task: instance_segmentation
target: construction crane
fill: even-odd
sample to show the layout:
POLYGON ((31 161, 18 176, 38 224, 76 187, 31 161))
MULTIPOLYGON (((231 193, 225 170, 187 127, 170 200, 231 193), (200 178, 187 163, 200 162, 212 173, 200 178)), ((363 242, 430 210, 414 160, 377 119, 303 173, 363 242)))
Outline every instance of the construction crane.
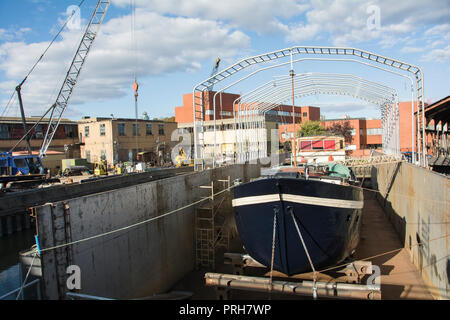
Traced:
MULTIPOLYGON (((221 59, 219 58, 217 58, 211 73, 210 76, 211 77, 215 75, 217 73, 221 59)), ((214 84, 211 84, 207 89, 207 91, 212 91, 214 84)))
POLYGON ((45 156, 58 127, 78 79, 89 52, 97 35, 106 13, 110 5, 111 0, 99 0, 88 24, 65 78, 55 102, 33 126, 33 127, 26 132, 26 124, 21 93, 21 89, 26 80, 37 64, 41 60, 48 49, 41 56, 30 72, 20 84, 16 87, 22 118, 25 134, 11 149, 9 152, 0 154, 0 161, 6 165, 0 168, 3 174, 15 175, 19 173, 26 175, 39 172, 42 174, 43 168, 41 160, 45 156), (50 113, 45 135, 38 156, 33 156, 29 142, 30 134, 35 127, 42 122, 45 116, 50 113), (17 157, 13 156, 12 152, 25 138, 29 155, 17 157), (40 167, 40 170, 35 170, 40 167))
MULTIPOLYGON (((28 139, 30 133, 43 119, 46 115, 50 113, 47 128, 39 153, 40 158, 45 157, 47 151, 55 134, 61 120, 63 114, 66 109, 74 88, 77 83, 79 76, 93 43, 97 35, 106 13, 109 7, 111 0, 99 0, 92 15, 90 20, 70 66, 55 102, 36 123, 18 142, 10 151, 11 152, 19 143, 25 139, 28 139)), ((22 100, 20 94, 20 89, 26 79, 20 84, 16 90, 19 96, 20 105, 22 100)))

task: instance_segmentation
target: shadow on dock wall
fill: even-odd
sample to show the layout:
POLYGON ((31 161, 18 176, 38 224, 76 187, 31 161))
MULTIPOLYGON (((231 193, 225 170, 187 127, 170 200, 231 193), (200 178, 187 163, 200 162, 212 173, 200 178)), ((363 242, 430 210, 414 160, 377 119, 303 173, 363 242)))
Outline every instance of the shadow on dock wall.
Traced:
MULTIPOLYGON (((195 268, 194 230, 194 207, 189 207, 177 213, 125 230, 66 247, 60 248, 45 252, 41 255, 43 277, 44 297, 48 299, 64 299, 67 290, 66 283, 68 276, 66 270, 69 265, 78 265, 81 272, 81 290, 75 290, 79 293, 117 299, 132 299, 167 292, 178 281, 195 268)), ((37 208, 38 231, 41 248, 47 248, 101 234, 156 217, 187 205, 199 200, 202 195, 200 186, 210 185, 211 180, 241 178, 244 182, 252 178, 260 176, 260 165, 234 165, 215 169, 182 175, 156 181, 152 181, 119 189, 43 205, 37 208)))
POLYGON ((425 283, 429 288, 432 295, 437 299, 450 299, 448 240, 449 226, 449 179, 444 176, 408 163, 403 162, 396 165, 382 164, 372 167, 371 178, 373 188, 378 190, 377 199, 396 231, 403 246, 408 249, 412 261, 419 271, 425 283))

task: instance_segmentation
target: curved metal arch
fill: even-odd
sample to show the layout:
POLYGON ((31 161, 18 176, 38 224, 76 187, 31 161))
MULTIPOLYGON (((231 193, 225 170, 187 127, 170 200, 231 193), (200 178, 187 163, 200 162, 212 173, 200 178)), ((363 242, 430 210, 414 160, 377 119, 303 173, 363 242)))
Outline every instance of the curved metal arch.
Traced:
MULTIPOLYGON (((304 73, 295 75, 294 80, 295 88, 300 89, 306 84, 311 83, 318 88, 325 87, 329 88, 330 92, 334 92, 337 87, 338 89, 344 85, 346 85, 358 91, 366 92, 369 91, 372 95, 372 97, 378 97, 380 100, 386 97, 395 95, 396 91, 391 88, 369 80, 349 74, 304 73), (329 83, 330 79, 334 81, 332 84, 329 83)), ((291 78, 288 76, 282 76, 285 78, 279 78, 268 82, 257 90, 249 95, 242 96, 241 101, 253 100, 264 92, 269 94, 273 91, 280 91, 277 89, 290 85, 291 78)), ((369 99, 369 102, 379 105, 379 101, 370 98, 369 95, 364 96, 369 99)), ((327 93, 323 89, 320 93, 327 93)))
MULTIPOLYGON (((353 75, 345 74, 308 73, 296 75, 294 85, 295 98, 319 94, 326 94, 347 95, 379 105, 382 113, 383 133, 383 148, 387 153, 394 154, 399 153, 398 106, 398 95, 395 89, 353 75), (366 88, 357 91, 359 83, 366 88), (348 82, 340 82, 335 80, 343 79, 348 82), (329 84, 330 79, 333 83, 333 89, 329 84), (315 78, 315 82, 307 78, 315 78), (374 99, 375 95, 379 100, 374 99)), ((242 117, 246 121, 239 121, 239 126, 234 126, 242 130, 259 128, 254 123, 263 121, 258 116, 282 104, 290 99, 292 94, 289 76, 282 76, 276 80, 271 80, 239 98, 238 118, 242 117)), ((236 132, 236 141, 239 146, 238 160, 252 160, 265 155, 261 155, 260 150, 266 150, 266 141, 259 136, 259 131, 251 132, 247 131, 241 131, 239 135, 240 141, 236 132), (251 147, 248 155, 243 155, 242 145, 245 140, 249 141, 251 147)), ((237 98, 232 105, 234 109, 236 102, 237 98)))
MULTIPOLYGON (((194 145, 194 161, 197 166, 197 160, 202 159, 198 153, 198 147, 199 139, 197 135, 198 126, 197 121, 203 124, 204 117, 203 98, 203 93, 208 87, 226 79, 234 74, 251 66, 276 60, 282 58, 290 57, 291 61, 291 70, 292 68, 292 57, 296 54, 331 55, 349 55, 368 60, 373 63, 381 64, 407 72, 414 74, 416 79, 416 94, 418 105, 418 110, 422 109, 422 124, 425 123, 424 114, 424 77, 422 69, 419 67, 402 61, 376 54, 368 51, 355 48, 337 47, 294 46, 294 47, 279 50, 243 59, 232 65, 220 71, 211 77, 196 85, 193 90, 194 145)), ((425 129, 423 124, 422 127, 422 152, 425 153, 425 129)), ((421 164, 426 166, 426 158, 424 155, 421 164)), ((200 134, 204 132, 200 125, 200 134)))

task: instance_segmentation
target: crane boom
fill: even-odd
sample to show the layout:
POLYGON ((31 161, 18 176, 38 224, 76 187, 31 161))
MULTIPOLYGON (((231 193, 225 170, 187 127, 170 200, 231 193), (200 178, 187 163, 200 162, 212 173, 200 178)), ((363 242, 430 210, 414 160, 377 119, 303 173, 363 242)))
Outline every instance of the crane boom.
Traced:
POLYGON ((58 127, 74 88, 76 84, 82 68, 93 43, 103 21, 105 15, 109 7, 111 0, 99 0, 92 16, 81 41, 73 59, 62 86, 57 97, 56 101, 52 106, 47 129, 40 151, 40 157, 45 156, 48 148, 58 127))
MULTIPOLYGON (((210 77, 214 76, 217 73, 221 59, 219 58, 217 58, 213 68, 211 72, 210 77)), ((214 84, 211 84, 207 89, 207 91, 212 91, 214 84)))

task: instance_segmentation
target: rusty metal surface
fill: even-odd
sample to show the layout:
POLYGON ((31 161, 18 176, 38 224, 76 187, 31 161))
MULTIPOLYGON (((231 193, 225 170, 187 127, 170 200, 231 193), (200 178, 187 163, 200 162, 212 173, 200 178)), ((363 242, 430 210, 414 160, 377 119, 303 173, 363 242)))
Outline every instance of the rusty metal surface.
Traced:
MULTIPOLYGON (((261 277, 254 277, 213 273, 205 273, 205 282, 207 286, 222 287, 222 288, 246 290, 254 291, 279 293, 291 295, 296 295, 313 297, 314 286, 312 281, 291 282, 289 281, 272 281, 270 284, 270 279, 261 277)), ((379 300, 381 297, 379 290, 366 285, 318 282, 316 282, 317 294, 318 297, 326 297, 350 299, 374 299, 379 300)))

